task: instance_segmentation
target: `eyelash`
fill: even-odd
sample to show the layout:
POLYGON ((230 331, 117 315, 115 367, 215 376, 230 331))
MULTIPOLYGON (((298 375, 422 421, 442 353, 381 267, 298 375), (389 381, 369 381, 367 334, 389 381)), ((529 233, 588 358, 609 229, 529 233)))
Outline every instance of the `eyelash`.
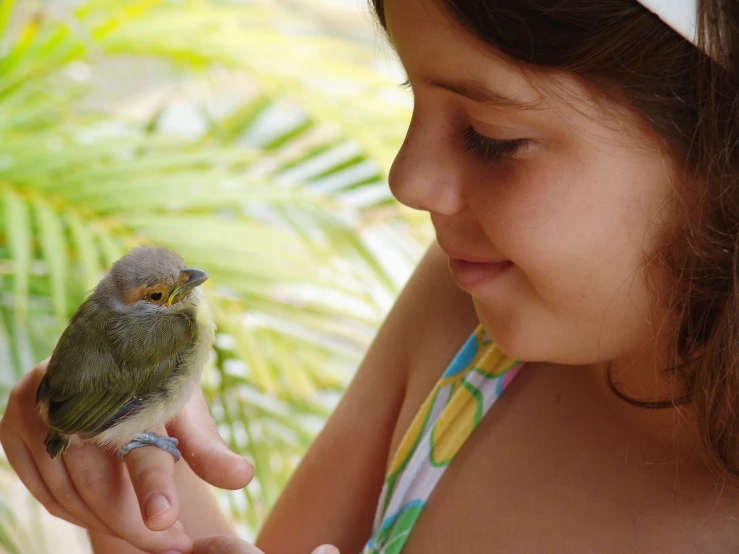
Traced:
MULTIPOLYGON (((495 139, 479 134, 474 128, 470 126, 462 133, 462 144, 465 151, 472 153, 482 161, 492 163, 500 163, 504 161, 509 160, 528 142, 526 139, 509 139, 507 140, 495 139)), ((410 89, 413 87, 408 79, 398 84, 401 89, 410 89)))
POLYGON ((481 135, 470 126, 462 133, 462 144, 465 151, 472 153, 482 161, 493 163, 499 163, 511 159, 521 148, 527 144, 527 139, 506 139, 508 140, 495 139, 481 135))

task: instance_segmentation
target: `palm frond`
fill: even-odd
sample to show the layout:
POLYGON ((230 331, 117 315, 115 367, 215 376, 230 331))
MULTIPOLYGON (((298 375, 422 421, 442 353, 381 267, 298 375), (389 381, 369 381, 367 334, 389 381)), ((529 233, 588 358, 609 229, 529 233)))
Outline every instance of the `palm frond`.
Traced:
MULTIPOLYGON (((259 4, 234 5, 197 0, 173 3, 154 0, 91 0, 57 18, 39 12, 10 30, 12 1, 0 3, 0 123, 0 361, 0 392, 5 395, 14 381, 50 352, 68 319, 110 265, 135 244, 155 243, 170 247, 212 276, 205 288, 219 327, 214 362, 202 382, 212 411, 231 447, 256 461, 257 477, 247 490, 224 497, 236 518, 256 529, 344 387, 393 297, 420 251, 425 229, 390 203, 385 179, 394 153, 400 143, 409 113, 407 99, 373 69, 373 50, 363 45, 301 30, 291 35, 278 29, 290 16, 278 7, 259 4), (140 59, 166 60, 186 87, 167 84, 134 96, 100 102, 103 86, 95 72, 109 60, 126 59, 133 69, 140 59), (182 108, 199 131, 186 135, 167 126, 182 118, 182 108), (74 75, 82 68, 89 72, 88 79, 74 75)), ((0 547, 7 538, 0 526, 0 547)))

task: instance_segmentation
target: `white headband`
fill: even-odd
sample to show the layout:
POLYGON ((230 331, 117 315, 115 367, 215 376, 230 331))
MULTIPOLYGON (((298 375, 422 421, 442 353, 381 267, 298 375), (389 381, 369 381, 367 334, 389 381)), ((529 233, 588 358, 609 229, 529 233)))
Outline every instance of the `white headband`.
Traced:
POLYGON ((698 9, 698 0, 638 0, 642 5, 655 14, 664 22, 696 46, 698 45, 698 36, 697 25, 699 12, 698 9))

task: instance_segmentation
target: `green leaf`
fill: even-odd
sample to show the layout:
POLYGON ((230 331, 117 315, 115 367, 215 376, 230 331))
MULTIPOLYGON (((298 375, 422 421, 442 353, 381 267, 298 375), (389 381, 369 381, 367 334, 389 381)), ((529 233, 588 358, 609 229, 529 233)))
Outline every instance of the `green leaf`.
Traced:
POLYGON ((76 212, 70 210, 65 213, 65 219, 70 231, 73 251, 77 254, 82 275, 82 280, 81 284, 84 294, 91 292, 97 284, 103 273, 100 263, 100 258, 92 230, 87 226, 76 212))
POLYGON ((97 241, 102 253, 106 270, 116 261, 126 254, 120 243, 108 230, 99 226, 94 230, 97 241))
POLYGON ((0 521, 0 548, 4 549, 8 554, 20 554, 20 550, 6 528, 4 521, 0 521))
POLYGON ((27 322, 28 308, 28 299, 30 264, 32 256, 31 235, 29 210, 25 202, 16 194, 8 189, 3 193, 5 229, 11 251, 11 256, 14 266, 14 285, 13 290, 16 319, 23 323, 27 322))
POLYGON ((11 349, 11 338, 6 327, 4 318, 0 316, 0 386, 8 390, 11 389, 18 377, 17 373, 14 371, 15 365, 13 361, 11 349))
POLYGON ((203 139, 204 142, 212 139, 216 139, 228 143, 233 142, 251 128, 262 114, 268 110, 273 104, 269 98, 260 94, 242 106, 226 117, 221 120, 214 118, 207 114, 211 126, 210 130, 203 139))
POLYGON ((20 550, 11 537, 8 532, 5 528, 3 522, 0 522, 0 548, 4 549, 8 554, 20 554, 20 550))
POLYGON ((41 248, 46 264, 46 271, 51 287, 51 295, 54 311, 60 331, 65 327, 68 317, 67 294, 67 271, 68 265, 64 226, 61 219, 53 209, 43 201, 36 199, 34 205, 37 224, 39 228, 39 237, 41 244, 41 248))
POLYGON ((9 23, 14 10, 15 0, 0 0, 0 47, 6 38, 9 23))
MULTIPOLYGON (((310 27, 275 3, 230 3, 207 0, 84 0, 65 17, 39 16, 14 30, 20 33, 0 60, 0 227, 0 363, 9 368, 0 378, 0 406, 15 380, 53 347, 63 322, 109 266, 135 245, 156 243, 167 246, 212 275, 205 289, 219 328, 213 369, 204 373, 203 387, 217 425, 232 448, 258 462, 254 488, 226 495, 231 510, 252 532, 260 524, 349 379, 387 309, 377 298, 391 298, 401 283, 377 251, 391 248, 393 262, 410 267, 423 250, 425 222, 387 203, 385 174, 405 131, 410 105, 398 102, 395 83, 375 72, 375 48, 310 27), (204 128, 189 138, 166 129, 184 106, 204 128), (172 72, 174 78, 153 83, 144 65, 153 60, 172 72), (109 63, 125 63, 125 77, 106 75, 109 63)), ((0 4, 0 30, 7 21, 11 3, 0 4)))

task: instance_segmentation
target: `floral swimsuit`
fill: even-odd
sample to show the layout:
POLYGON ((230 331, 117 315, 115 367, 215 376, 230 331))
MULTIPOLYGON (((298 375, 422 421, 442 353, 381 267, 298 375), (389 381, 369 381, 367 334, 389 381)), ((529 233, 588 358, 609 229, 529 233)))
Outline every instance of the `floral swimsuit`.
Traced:
POLYGON ((361 554, 400 554, 433 489, 456 454, 488 411, 518 372, 522 364, 502 354, 479 325, 452 361, 416 415, 400 444, 389 469, 380 497, 371 536, 361 554))

